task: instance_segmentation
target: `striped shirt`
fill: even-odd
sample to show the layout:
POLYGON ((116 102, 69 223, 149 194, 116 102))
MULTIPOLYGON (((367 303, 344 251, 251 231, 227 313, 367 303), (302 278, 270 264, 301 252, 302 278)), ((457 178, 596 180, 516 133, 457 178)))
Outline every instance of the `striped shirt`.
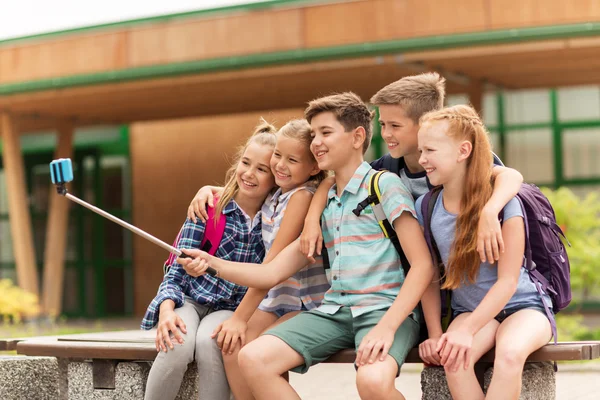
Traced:
MULTIPOLYGON (((376 173, 367 162, 363 162, 357 169, 339 198, 336 193, 336 184, 330 189, 327 205, 322 215, 322 230, 331 265, 332 288, 325 294, 323 303, 317 310, 333 315, 342 306, 350 307, 354 317, 370 311, 389 308, 398 294, 405 278, 399 256, 390 240, 384 236, 371 207, 366 207, 358 217, 351 211, 368 196, 368 188, 370 177, 376 173)), ((387 172, 380 178, 381 203, 387 219, 392 223, 406 210, 416 218, 413 198, 397 175, 387 172)))
MULTIPOLYGON (((158 321, 159 313, 159 308, 162 302, 168 299, 173 300, 176 308, 183 306, 185 296, 189 297, 197 303, 212 306, 214 310, 235 310, 240 303, 248 288, 207 274, 196 278, 187 274, 180 263, 173 261, 168 272, 164 277, 157 294, 150 304, 141 324, 141 329, 148 330, 153 328, 158 321)), ((250 229, 248 222, 248 217, 235 201, 231 200, 224 208, 223 213, 227 218, 222 239, 216 252, 215 256, 221 259, 249 263, 261 263, 264 257, 265 252, 262 240, 260 219, 261 212, 257 213, 250 229)), ((200 220, 196 223, 187 218, 180 232, 175 246, 179 249, 199 249, 204 233, 204 224, 200 220)))
MULTIPOLYGON (((283 313, 305 309, 310 310, 319 306, 323 299, 324 294, 330 287, 323 268, 322 260, 318 258, 314 264, 309 264, 291 277, 271 289, 259 306, 260 310, 267 312, 281 311, 283 313)), ((295 193, 301 190, 306 190, 314 194, 315 190, 314 186, 302 186, 282 194, 281 189, 277 190, 270 200, 265 203, 262 208, 262 234, 266 252, 270 251, 280 227, 286 209, 290 199, 295 193)))

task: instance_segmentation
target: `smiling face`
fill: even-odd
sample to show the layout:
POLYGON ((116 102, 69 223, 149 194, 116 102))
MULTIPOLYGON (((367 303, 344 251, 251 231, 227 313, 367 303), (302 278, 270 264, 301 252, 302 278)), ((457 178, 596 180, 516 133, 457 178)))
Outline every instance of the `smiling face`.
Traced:
POLYGON ((388 150, 392 157, 397 158, 403 157, 417 151, 417 138, 419 127, 412 119, 408 117, 403 107, 399 105, 379 105, 379 121, 381 128, 381 135, 387 146, 388 150))
POLYGON ((242 157, 238 164, 235 172, 237 185, 239 186, 238 196, 244 196, 250 199, 264 199, 274 186, 274 178, 269 166, 270 160, 273 153, 273 148, 268 145, 261 145, 255 142, 249 144, 246 148, 242 157))
POLYGON ((288 137, 280 133, 278 137, 276 146, 270 161, 271 170, 275 178, 275 183, 281 188, 283 193, 300 186, 306 182, 320 171, 314 158, 310 151, 309 147, 302 141, 298 139, 288 137))
POLYGON ((418 135, 418 147, 421 154, 418 162, 424 167, 430 182, 435 186, 445 184, 451 180, 455 174, 459 164, 464 159, 461 155, 461 141, 447 135, 449 127, 448 121, 434 121, 436 122, 426 123, 421 126, 418 135))
POLYGON ((311 144, 311 150, 318 164, 319 169, 324 170, 337 171, 347 163, 347 159, 354 153, 359 152, 361 156, 365 137, 364 130, 360 133, 358 128, 348 133, 332 112, 323 112, 314 116, 311 121, 311 126, 313 130, 313 140, 311 144))

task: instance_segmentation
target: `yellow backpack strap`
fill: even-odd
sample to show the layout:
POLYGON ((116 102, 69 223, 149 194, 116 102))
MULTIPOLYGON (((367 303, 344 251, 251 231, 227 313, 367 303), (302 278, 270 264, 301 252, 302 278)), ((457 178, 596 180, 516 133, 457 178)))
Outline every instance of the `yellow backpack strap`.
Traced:
POLYGON ((372 208, 379 224, 386 238, 390 238, 390 232, 392 232, 393 228, 387 219, 381 203, 381 194, 379 186, 379 181, 381 177, 385 171, 379 171, 371 176, 369 184, 369 199, 371 200, 370 205, 372 208))

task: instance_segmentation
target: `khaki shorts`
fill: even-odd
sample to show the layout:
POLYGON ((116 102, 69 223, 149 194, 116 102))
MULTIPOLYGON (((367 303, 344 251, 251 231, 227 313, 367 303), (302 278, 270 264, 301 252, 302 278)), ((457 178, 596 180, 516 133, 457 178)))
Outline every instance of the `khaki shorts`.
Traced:
MULTIPOLYGON (((294 372, 304 373, 313 365, 320 363, 339 351, 350 348, 357 348, 366 335, 380 320, 388 309, 371 311, 353 318, 349 307, 341 307, 335 314, 331 315, 315 310, 301 313, 264 333, 281 339, 304 358, 305 363, 293 369, 294 372)), ((419 336, 419 323, 409 316, 401 325, 396 332, 392 346, 389 351, 389 355, 395 359, 398 365, 398 373, 409 351, 417 345, 419 336)))

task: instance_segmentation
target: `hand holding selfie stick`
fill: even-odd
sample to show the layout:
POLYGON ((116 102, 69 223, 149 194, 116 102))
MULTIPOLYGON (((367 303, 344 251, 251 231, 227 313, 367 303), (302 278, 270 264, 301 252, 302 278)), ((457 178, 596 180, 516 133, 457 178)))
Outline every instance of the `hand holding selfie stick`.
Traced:
MULTIPOLYGON (((170 252, 182 258, 193 258, 180 250, 138 228, 100 209, 68 193, 65 184, 73 180, 73 173, 71 159, 59 159, 51 162, 50 165, 51 179, 53 184, 56 185, 58 194, 62 195, 71 200, 114 222, 170 252)), ((210 275, 215 276, 217 271, 209 266, 206 271, 210 275)))

